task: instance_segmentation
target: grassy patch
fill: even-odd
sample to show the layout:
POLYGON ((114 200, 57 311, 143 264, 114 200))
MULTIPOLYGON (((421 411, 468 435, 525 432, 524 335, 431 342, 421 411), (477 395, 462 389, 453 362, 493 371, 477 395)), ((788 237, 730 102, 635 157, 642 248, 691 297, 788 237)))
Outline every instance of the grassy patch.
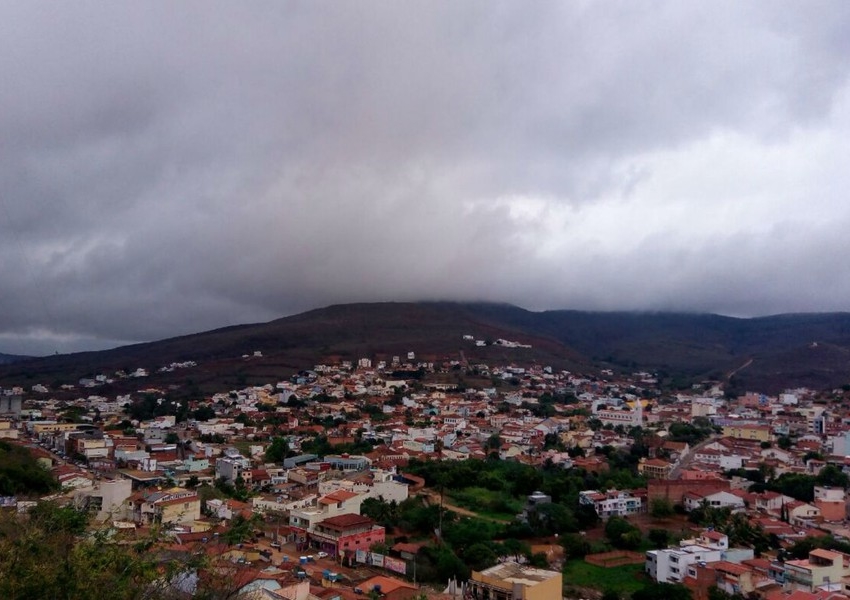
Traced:
POLYGON ((603 591, 609 589, 622 594, 629 594, 646 586, 647 580, 643 573, 644 565, 638 564, 607 568, 600 567, 586 563, 582 560, 574 560, 566 563, 563 570, 564 585, 570 587, 581 587, 592 588, 603 591))
POLYGON ((523 504, 521 500, 509 497, 502 491, 495 491, 480 487, 470 487, 465 489, 452 491, 449 495, 450 502, 465 509, 493 518, 511 520, 522 510, 523 504))
POLYGON ((250 457, 250 446, 259 444, 256 442, 245 440, 239 440, 237 441, 233 441, 228 444, 238 449, 243 456, 250 457))

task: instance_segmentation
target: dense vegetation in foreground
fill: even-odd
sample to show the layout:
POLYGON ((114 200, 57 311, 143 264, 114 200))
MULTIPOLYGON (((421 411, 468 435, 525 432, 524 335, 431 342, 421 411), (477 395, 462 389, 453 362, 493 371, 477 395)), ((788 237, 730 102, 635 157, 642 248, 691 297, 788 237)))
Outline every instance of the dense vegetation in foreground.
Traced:
POLYGON ((0 440, 0 496, 36 496, 43 495, 59 490, 59 484, 49 471, 38 463, 29 450, 23 447, 0 440))
MULTIPOLYGON (((92 527, 88 515, 70 507, 41 501, 24 516, 11 511, 0 511, 0 597, 6 600, 29 600, 36 598, 59 600, 184 600, 189 592, 194 600, 225 600, 236 597, 236 565, 200 551, 167 552, 156 544, 164 538, 162 532, 154 529, 147 538, 122 540, 117 532, 107 527, 92 527)), ((237 538, 231 536, 230 543, 237 543, 237 538)))

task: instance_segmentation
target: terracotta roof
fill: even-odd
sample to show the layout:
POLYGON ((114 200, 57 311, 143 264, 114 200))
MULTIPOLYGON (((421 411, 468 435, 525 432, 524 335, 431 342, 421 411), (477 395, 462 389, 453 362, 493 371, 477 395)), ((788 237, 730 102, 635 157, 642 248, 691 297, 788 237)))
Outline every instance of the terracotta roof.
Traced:
POLYGON ((712 564, 713 569, 736 575, 741 575, 750 571, 748 567, 738 564, 725 561, 719 561, 712 564))
POLYGON ((344 528, 360 525, 364 525, 373 524, 373 520, 368 517, 355 514, 344 514, 333 517, 321 521, 321 525, 326 526, 344 528))
POLYGON ((337 490, 320 498, 318 503, 333 504, 345 501, 358 496, 359 494, 347 491, 348 490, 337 490))
POLYGON ((403 552, 416 555, 420 548, 421 548, 427 544, 423 543, 403 543, 399 542, 392 546, 391 550, 398 552, 403 552))
POLYGON ((377 586, 380 586, 380 589, 383 594, 388 594, 399 589, 410 589, 414 590, 419 589, 415 585, 395 578, 384 576, 376 576, 359 584, 358 587, 368 593, 377 586))

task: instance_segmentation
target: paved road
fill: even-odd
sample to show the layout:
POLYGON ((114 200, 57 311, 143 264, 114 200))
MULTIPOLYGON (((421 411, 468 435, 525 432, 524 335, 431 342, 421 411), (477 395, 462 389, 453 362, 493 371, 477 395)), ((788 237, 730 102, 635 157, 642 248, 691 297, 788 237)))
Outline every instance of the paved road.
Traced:
POLYGON ((669 479, 673 480, 678 479, 681 474, 681 471, 686 468, 692 463, 697 452, 718 439, 720 436, 715 434, 704 440, 692 448, 686 457, 680 461, 678 465, 671 471, 669 479))

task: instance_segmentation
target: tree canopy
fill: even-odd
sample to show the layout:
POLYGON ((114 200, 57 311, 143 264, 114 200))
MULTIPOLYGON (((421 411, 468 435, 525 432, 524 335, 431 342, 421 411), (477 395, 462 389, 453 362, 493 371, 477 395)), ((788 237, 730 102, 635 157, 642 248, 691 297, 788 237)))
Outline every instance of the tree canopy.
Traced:
POLYGON ((41 466, 27 448, 0 440, 0 496, 31 496, 44 495, 58 490, 60 486, 58 482, 47 469, 41 466))

